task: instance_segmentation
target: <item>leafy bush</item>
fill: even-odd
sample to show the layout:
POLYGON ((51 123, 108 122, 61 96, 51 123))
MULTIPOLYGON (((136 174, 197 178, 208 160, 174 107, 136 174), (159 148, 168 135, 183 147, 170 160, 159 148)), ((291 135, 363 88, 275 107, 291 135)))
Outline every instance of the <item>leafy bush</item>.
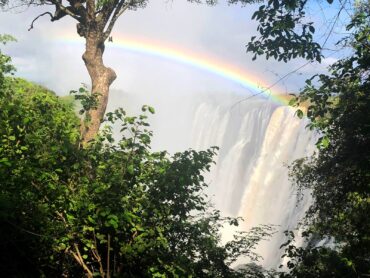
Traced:
POLYGON ((220 243, 220 228, 227 224, 237 226, 240 219, 222 218, 219 212, 209 206, 203 190, 207 186, 202 174, 210 169, 217 148, 199 152, 190 150, 170 156, 165 152, 151 152, 150 147, 152 132, 148 129, 147 114, 155 112, 153 108, 143 105, 143 114, 137 117, 130 117, 121 109, 106 115, 106 125, 96 140, 82 146, 79 128, 80 124, 73 107, 48 90, 21 79, 2 76, 0 107, 0 209, 1 274, 6 276, 25 277, 93 276, 110 277, 255 277, 264 273, 261 268, 251 265, 234 270, 231 266, 241 254, 256 262, 258 256, 252 251, 259 240, 268 236, 272 230, 268 227, 257 227, 248 232, 236 234, 234 240, 224 245, 220 243), (112 133, 113 125, 121 127, 121 138, 115 141, 112 133))
POLYGON ((287 255, 290 259, 289 272, 281 277, 364 277, 370 275, 370 224, 369 220, 370 206, 370 155, 369 151, 370 141, 370 94, 370 80, 369 76, 370 62, 370 6, 368 2, 359 3, 356 12, 347 26, 350 36, 341 41, 345 46, 350 46, 353 52, 350 56, 339 60, 329 68, 329 74, 320 74, 310 79, 301 93, 296 99, 298 103, 308 101, 307 117, 311 120, 309 127, 320 131, 321 135, 317 143, 318 149, 316 155, 310 158, 297 160, 291 167, 291 174, 300 194, 309 189, 313 198, 311 205, 306 213, 304 221, 305 227, 304 237, 310 242, 314 237, 316 242, 328 240, 332 244, 326 245, 308 244, 307 248, 297 248, 290 244, 286 247, 287 255))

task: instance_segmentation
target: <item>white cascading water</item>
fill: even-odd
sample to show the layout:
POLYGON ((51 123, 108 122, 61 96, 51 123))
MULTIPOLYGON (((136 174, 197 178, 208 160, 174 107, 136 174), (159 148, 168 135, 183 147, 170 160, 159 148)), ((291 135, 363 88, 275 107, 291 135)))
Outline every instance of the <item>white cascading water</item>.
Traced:
POLYGON ((205 149, 211 146, 220 146, 219 156, 215 159, 217 163, 207 176, 209 187, 208 193, 216 208, 226 215, 241 216, 245 219, 243 230, 261 224, 269 224, 276 225, 277 232, 269 241, 261 242, 256 251, 264 258, 262 264, 266 267, 275 268, 281 263, 282 250, 278 248, 285 240, 283 232, 288 229, 295 229, 310 201, 307 196, 299 203, 295 191, 288 177, 288 171, 287 166, 293 161, 313 152, 315 139, 312 133, 305 129, 306 121, 295 118, 293 108, 282 106, 278 106, 270 101, 258 99, 251 99, 233 109, 228 105, 208 101, 199 105, 194 116, 192 135, 193 140, 192 147, 197 150, 205 149))

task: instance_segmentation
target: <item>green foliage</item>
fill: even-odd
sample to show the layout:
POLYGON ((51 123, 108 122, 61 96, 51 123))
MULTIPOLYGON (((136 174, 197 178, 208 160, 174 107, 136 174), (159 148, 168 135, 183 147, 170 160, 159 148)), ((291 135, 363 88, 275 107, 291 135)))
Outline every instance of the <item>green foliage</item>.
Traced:
MULTIPOLYGON (((317 247, 310 243, 307 247, 297 247, 295 244, 295 238, 293 232, 286 232, 288 239, 286 243, 280 247, 286 247, 284 257, 290 258, 287 264, 288 272, 279 274, 281 278, 285 278, 300 277, 305 278, 328 277, 360 277, 357 272, 352 262, 343 256, 339 250, 333 248, 322 246, 317 247)), ((312 241, 314 243, 318 242, 312 241)))
MULTIPOLYGON (((305 10, 308 0, 268 0, 266 4, 260 6, 258 10, 253 14, 252 19, 258 20, 259 24, 257 30, 260 34, 260 37, 253 36, 247 46, 247 51, 254 54, 253 61, 257 56, 264 55, 268 59, 271 57, 280 61, 286 61, 299 57, 309 60, 315 60, 320 62, 322 57, 321 52, 321 46, 314 40, 313 36, 315 32, 315 28, 312 22, 306 20, 306 12, 305 10)), ((331 4, 333 0, 326 0, 331 4)))
POLYGON ((70 90, 70 95, 74 96, 75 105, 81 106, 81 109, 79 109, 78 114, 83 118, 84 126, 88 126, 91 121, 91 116, 89 112, 90 111, 98 108, 98 99, 101 94, 96 92, 95 93, 91 93, 87 88, 87 84, 82 84, 78 91, 74 90, 70 90))
MULTIPOLYGON (((79 277, 83 276, 120 277, 262 277, 269 274, 255 264, 244 266, 235 271, 231 266, 241 255, 256 263, 260 257, 253 251, 258 242, 272 233, 271 228, 266 226, 256 227, 250 231, 236 234, 233 240, 221 245, 220 229, 226 225, 238 225, 240 219, 222 217, 218 211, 209 206, 204 191, 206 186, 203 173, 210 170, 217 147, 198 152, 190 150, 170 156, 165 152, 151 152, 150 147, 152 132, 148 129, 147 116, 155 112, 152 107, 142 106, 143 114, 135 117, 128 116, 121 108, 106 115, 105 126, 96 140, 85 146, 80 147, 79 121, 71 104, 62 100, 50 91, 21 79, 1 76, 4 81, 1 85, 0 112, 0 255, 2 275, 8 277, 79 277), (112 134, 113 126, 120 126, 121 136, 118 141, 112 134)), ((92 107, 86 90, 81 90, 78 98, 86 111, 92 107)))
MULTIPOLYGON (((0 85, 4 86, 3 83, 4 83, 4 79, 6 74, 13 74, 13 73, 15 70, 14 66, 11 63, 11 57, 8 56, 2 53, 0 49, 0 85)), ((0 33, 0 43, 5 45, 6 44, 9 42, 15 41, 15 40, 12 36, 8 35, 1 35, 0 33)), ((2 91, 6 90, 5 89, 4 87, 2 91)))
POLYGON ((296 106, 303 102, 309 103, 306 116, 310 119, 309 128, 320 132, 321 136, 317 142, 318 150, 317 155, 310 158, 297 160, 291 167, 291 174, 298 187, 299 192, 303 194, 307 189, 312 193, 313 202, 305 216, 306 232, 304 236, 310 241, 314 237, 321 239, 329 238, 333 243, 331 248, 326 246, 316 247, 310 245, 306 248, 296 248, 290 244, 287 255, 291 258, 291 271, 285 277, 361 277, 370 275, 370 223, 368 218, 370 211, 370 155, 369 151, 370 141, 370 79, 369 75, 370 67, 370 6, 364 2, 358 9, 347 28, 351 35, 343 40, 344 44, 353 48, 353 54, 347 58, 341 59, 330 67, 330 74, 321 74, 310 79, 301 93, 295 100, 296 106))
MULTIPOLYGON (((120 123, 122 137, 117 143, 113 138, 111 125, 106 126, 96 141, 83 151, 83 155, 78 165, 79 173, 70 183, 73 189, 66 198, 64 211, 61 216, 64 227, 63 237, 57 239, 54 244, 56 249, 67 253, 74 257, 87 273, 100 275, 109 273, 114 276, 120 275, 126 277, 240 277, 240 273, 231 269, 230 264, 240 255, 251 255, 255 245, 260 239, 269 235, 267 228, 252 230, 248 236, 240 235, 224 246, 220 245, 220 228, 227 223, 237 224, 238 220, 221 217, 218 212, 208 209, 203 190, 206 185, 202 173, 210 168, 216 148, 200 152, 191 150, 176 154, 171 158, 164 152, 154 153, 150 152, 151 132, 147 130, 146 114, 135 117, 129 117, 121 109, 106 115, 111 124, 120 123)), ((152 107, 143 106, 143 112, 153 113, 152 107)))
POLYGON ((49 200, 51 206, 57 206, 60 201, 60 190, 58 186, 60 177, 68 175, 68 165, 71 159, 70 154, 78 143, 79 134, 78 127, 78 120, 70 108, 59 101, 58 97, 45 89, 27 82, 25 80, 6 77, 0 89, 0 205, 0 218, 1 226, 0 233, 2 249, 1 256, 1 272, 8 277, 14 271, 20 275, 38 276, 38 271, 33 267, 45 263, 45 259, 51 252, 38 246, 50 241, 48 234, 59 226, 49 226, 45 220, 50 213, 49 200))
POLYGON ((99 93, 92 93, 92 94, 88 91, 87 87, 84 83, 83 86, 79 88, 79 90, 78 91, 72 90, 70 92, 71 95, 74 95, 74 100, 79 101, 82 107, 80 111, 79 112, 80 115, 84 115, 85 113, 89 111, 97 108, 98 102, 97 104, 97 99, 99 95, 99 93))

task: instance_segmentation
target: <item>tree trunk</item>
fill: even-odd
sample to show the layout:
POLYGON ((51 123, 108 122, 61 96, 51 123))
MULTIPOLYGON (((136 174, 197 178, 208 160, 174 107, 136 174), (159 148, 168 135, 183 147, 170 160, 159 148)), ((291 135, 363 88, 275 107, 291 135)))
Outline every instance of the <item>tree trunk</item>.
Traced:
POLYGON ((96 32, 94 32, 86 36, 86 50, 82 57, 91 79, 92 88, 91 93, 98 93, 98 104, 96 109, 91 110, 88 112, 92 120, 86 125, 83 124, 82 133, 83 143, 85 144, 94 138, 97 134, 105 113, 108 101, 109 91, 110 86, 116 78, 115 72, 110 68, 105 66, 103 62, 104 42, 96 32))

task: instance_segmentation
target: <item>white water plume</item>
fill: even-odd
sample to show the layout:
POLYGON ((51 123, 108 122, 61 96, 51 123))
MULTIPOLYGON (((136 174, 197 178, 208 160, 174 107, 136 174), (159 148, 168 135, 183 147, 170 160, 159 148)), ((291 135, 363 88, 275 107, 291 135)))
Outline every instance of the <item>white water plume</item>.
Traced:
POLYGON ((243 104, 237 109, 232 110, 224 104, 207 102, 199 105, 194 118, 192 135, 193 139, 193 148, 200 150, 215 145, 220 147, 220 152, 216 160, 217 164, 207 176, 210 185, 208 193, 216 208, 226 215, 241 216, 246 219, 242 228, 247 229, 260 224, 268 224, 277 225, 277 233, 268 241, 263 242, 258 246, 257 251, 263 258, 263 266, 268 267, 277 267, 281 261, 282 250, 278 248, 285 240, 283 232, 288 229, 295 229, 309 203, 308 197, 299 203, 294 189, 288 179, 288 171, 287 166, 294 160, 305 156, 313 151, 315 137, 305 127, 307 122, 294 117, 294 111, 288 107, 278 106, 268 101, 256 99, 243 104))

